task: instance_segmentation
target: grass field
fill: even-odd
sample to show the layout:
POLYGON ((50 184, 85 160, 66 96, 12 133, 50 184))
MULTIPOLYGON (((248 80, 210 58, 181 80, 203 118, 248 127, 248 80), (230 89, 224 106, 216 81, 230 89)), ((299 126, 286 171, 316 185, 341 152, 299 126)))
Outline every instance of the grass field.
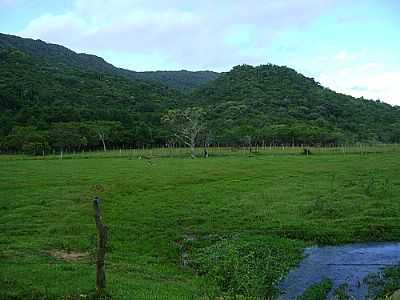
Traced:
POLYGON ((154 156, 150 159, 137 159, 142 155, 116 152, 105 155, 66 156, 63 160, 53 157, 34 159, 18 156, 0 157, 0 299, 75 299, 85 299, 95 285, 94 254, 96 235, 91 201, 96 194, 103 199, 104 220, 110 231, 110 242, 107 257, 108 292, 115 299, 208 299, 222 295, 242 294, 246 297, 273 297, 276 283, 300 259, 303 247, 312 244, 333 244, 358 241, 400 240, 400 151, 360 150, 350 151, 317 151, 311 156, 296 155, 301 151, 279 151, 218 155, 195 159, 154 156))

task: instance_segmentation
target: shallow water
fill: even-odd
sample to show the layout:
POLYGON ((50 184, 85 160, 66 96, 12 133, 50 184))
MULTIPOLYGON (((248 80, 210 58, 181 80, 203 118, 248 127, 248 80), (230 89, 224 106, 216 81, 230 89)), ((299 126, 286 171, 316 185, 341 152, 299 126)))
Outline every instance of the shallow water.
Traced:
POLYGON ((389 266, 400 264, 400 243, 367 243, 365 244, 353 244, 338 246, 313 247, 305 249, 305 258, 298 267, 290 272, 287 277, 280 286, 283 293, 280 299, 295 299, 302 294, 311 285, 319 282, 325 278, 329 278, 333 282, 333 287, 328 299, 332 299, 333 291, 342 284, 347 283, 349 288, 349 294, 356 299, 363 299, 367 296, 368 288, 362 280, 369 274, 378 272, 383 268, 389 266))

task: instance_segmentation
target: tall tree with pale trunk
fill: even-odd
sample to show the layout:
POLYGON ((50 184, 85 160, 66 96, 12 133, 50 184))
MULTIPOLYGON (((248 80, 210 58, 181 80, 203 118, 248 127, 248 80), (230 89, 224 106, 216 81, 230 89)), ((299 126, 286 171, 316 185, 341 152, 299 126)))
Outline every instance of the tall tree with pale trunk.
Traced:
POLYGON ((175 138, 190 148, 192 158, 196 157, 195 153, 196 141, 201 131, 202 131, 206 128, 205 123, 205 113, 204 109, 197 107, 191 107, 183 109, 173 109, 168 111, 162 118, 162 122, 167 125, 174 137, 175 138))

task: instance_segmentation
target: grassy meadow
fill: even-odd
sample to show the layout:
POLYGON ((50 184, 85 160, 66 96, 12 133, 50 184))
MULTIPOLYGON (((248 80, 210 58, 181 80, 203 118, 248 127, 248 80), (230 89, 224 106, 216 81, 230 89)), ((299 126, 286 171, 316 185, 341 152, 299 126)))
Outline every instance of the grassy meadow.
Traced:
POLYGON ((0 156, 0 299, 88 299, 95 286, 95 264, 96 230, 93 217, 92 198, 99 195, 102 199, 103 219, 111 231, 107 258, 107 281, 109 295, 114 299, 211 299, 222 296, 226 299, 234 295, 243 295, 242 299, 271 298, 277 294, 276 284, 301 258, 302 248, 314 244, 334 244, 359 241, 400 240, 400 148, 361 148, 355 147, 351 149, 316 150, 309 156, 301 155, 301 149, 269 149, 259 152, 210 150, 210 158, 189 159, 183 150, 176 156, 166 150, 158 155, 144 151, 116 151, 103 154, 70 154, 61 159, 56 155, 47 157, 0 156))

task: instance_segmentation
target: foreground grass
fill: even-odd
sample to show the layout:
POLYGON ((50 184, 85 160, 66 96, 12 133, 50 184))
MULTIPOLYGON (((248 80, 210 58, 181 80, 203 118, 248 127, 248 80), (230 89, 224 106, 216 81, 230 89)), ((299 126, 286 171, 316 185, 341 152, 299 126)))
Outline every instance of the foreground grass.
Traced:
POLYGON ((162 158, 149 161, 122 157, 98 159, 40 160, 0 160, 0 299, 36 293, 50 297, 64 295, 86 295, 93 287, 95 280, 93 253, 96 239, 91 200, 96 194, 103 198, 104 220, 110 229, 110 245, 107 268, 109 293, 116 299, 196 299, 236 293, 261 296, 272 295, 275 282, 300 258, 301 248, 308 243, 330 244, 361 241, 400 240, 400 198, 399 153, 389 153, 312 155, 308 157, 297 155, 279 155, 225 156, 202 159, 162 158), (79 260, 68 260, 57 257, 56 251, 88 254, 79 260), (263 279, 258 284, 244 276, 243 269, 260 275, 263 279), (251 264, 255 256, 264 266, 270 266, 268 274, 251 264), (249 254, 250 259, 239 259, 249 254))

